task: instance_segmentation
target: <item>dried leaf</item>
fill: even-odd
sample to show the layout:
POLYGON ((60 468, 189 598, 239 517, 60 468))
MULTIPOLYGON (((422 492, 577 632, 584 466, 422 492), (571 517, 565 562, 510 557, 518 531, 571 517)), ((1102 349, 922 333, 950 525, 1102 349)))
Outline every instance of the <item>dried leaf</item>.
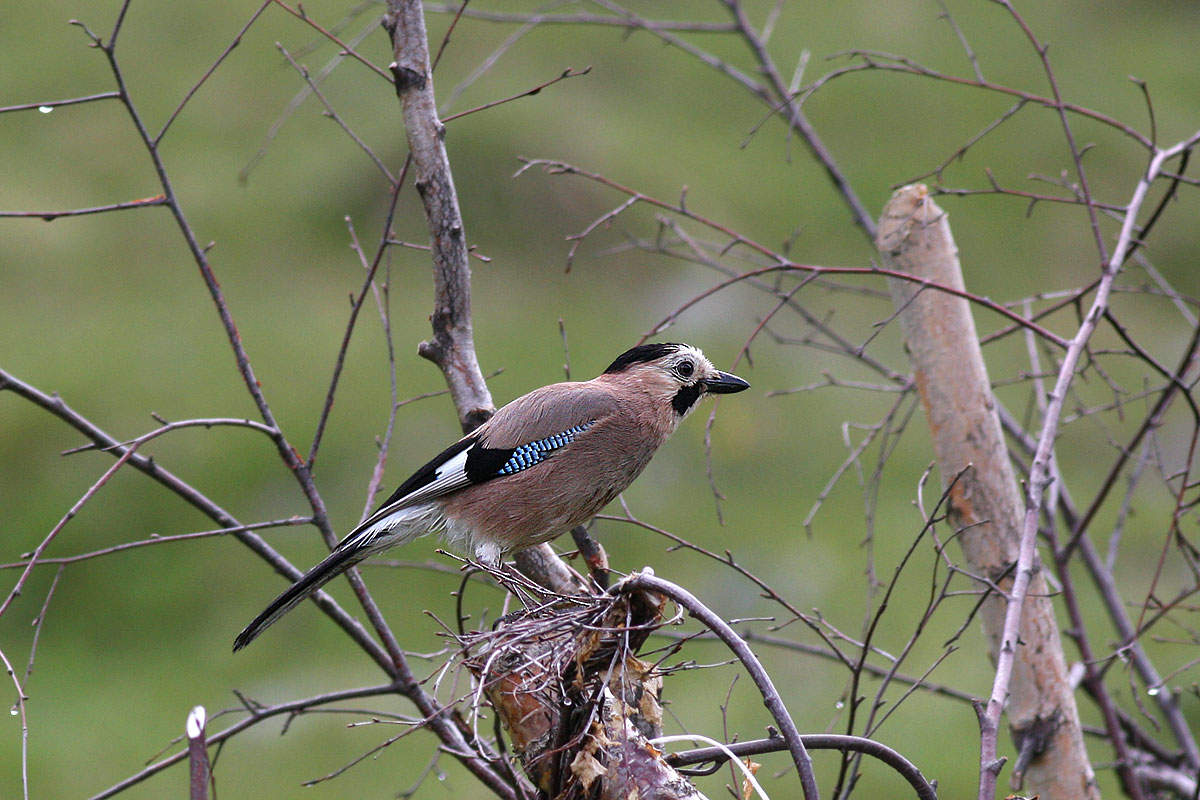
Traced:
POLYGON ((651 725, 658 727, 662 726, 662 709, 653 691, 643 684, 644 688, 639 704, 640 713, 644 720, 651 725))
MULTIPOLYGON (((741 796, 742 800, 750 800, 753 793, 754 789, 748 778, 743 778, 741 790, 741 796)), ((745 764, 748 770, 751 775, 756 775, 762 765, 747 758, 745 764)))
POLYGON ((570 766, 572 774, 578 778, 585 790, 589 789, 592 782, 597 778, 607 775, 607 769, 588 752, 579 751, 570 766))

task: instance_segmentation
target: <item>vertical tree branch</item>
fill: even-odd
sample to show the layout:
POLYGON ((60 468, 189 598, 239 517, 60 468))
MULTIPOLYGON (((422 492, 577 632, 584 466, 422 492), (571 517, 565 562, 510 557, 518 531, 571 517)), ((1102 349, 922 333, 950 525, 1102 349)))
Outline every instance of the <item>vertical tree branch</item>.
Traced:
MULTIPOLYGON (((471 316, 471 278, 465 232, 445 144, 446 129, 437 114, 427 36, 421 3, 410 0, 389 0, 383 23, 392 39, 395 61, 390 65, 402 111, 419 193, 429 228, 435 295, 432 317, 433 339, 420 344, 419 353, 435 363, 443 373, 465 433, 475 429, 494 413, 493 401, 476 357, 471 316)), ((527 551, 517 555, 518 567, 543 586, 559 588, 580 584, 548 545, 540 545, 537 553, 527 551)))
MULTIPOLYGON (((415 0, 390 0, 382 22, 392 40, 395 61, 390 65, 401 106, 415 177, 415 184, 423 205, 429 231, 434 282, 433 339, 422 343, 417 352, 435 363, 443 373, 464 432, 474 430, 494 413, 493 402, 475 353, 471 315, 470 272, 465 232, 445 145, 446 129, 437 114, 429 50, 422 5, 415 0)), ((466 766, 499 795, 512 796, 513 790, 491 766, 477 757, 460 755, 466 766)), ((525 570, 543 585, 562 585, 562 565, 548 545, 541 545, 538 562, 546 567, 547 577, 540 577, 537 569, 525 570)), ((457 729, 447 725, 447 734, 460 735, 457 729)), ((463 740, 459 753, 472 751, 463 740)))
MULTIPOLYGON (((1022 506, 968 303, 944 292, 923 291, 916 283, 890 280, 930 429, 944 485, 969 466, 950 491, 950 520, 963 531, 960 541, 970 570, 1010 593, 1008 598, 992 594, 980 611, 990 655, 999 673, 1012 670, 1011 682, 1004 675, 1005 696, 994 693, 981 719, 980 799, 991 798, 1002 762, 996 758, 999 715, 1006 701, 1012 732, 1026 758, 1019 762, 1030 781, 1029 793, 1065 800, 1099 797, 1083 741, 1056 622, 1032 539, 1023 540, 1022 506), (1019 631, 1006 627, 1006 610, 1021 598, 1025 600, 1019 631)), ((944 213, 929 199, 923 185, 898 189, 881 217, 878 246, 888 266, 947 286, 964 287, 957 253, 944 213)), ((1029 513, 1036 514, 1041 501, 1030 497, 1029 513)))
POLYGON ((408 142, 416 173, 416 187, 422 199, 429 230, 435 290, 435 307, 431 318, 434 338, 421 344, 418 352, 442 369, 465 433, 489 418, 495 407, 476 359, 471 318, 470 273, 465 233, 445 145, 446 129, 437 114, 425 24, 421 4, 412 0, 389 0, 383 23, 392 38, 395 61, 390 65, 402 110, 408 142))

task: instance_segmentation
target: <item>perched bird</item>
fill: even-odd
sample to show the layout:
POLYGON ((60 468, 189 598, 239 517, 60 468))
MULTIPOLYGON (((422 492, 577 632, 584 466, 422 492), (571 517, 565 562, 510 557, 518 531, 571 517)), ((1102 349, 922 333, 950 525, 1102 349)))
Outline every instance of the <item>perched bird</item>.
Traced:
POLYGON ((657 450, 704 395, 740 392, 750 385, 737 376, 717 370, 698 348, 677 342, 636 346, 619 356, 601 375, 589 381, 559 383, 539 388, 507 404, 477 429, 440 453, 406 480, 371 516, 346 536, 326 557, 272 602, 235 640, 234 651, 247 645, 272 623, 343 571, 370 556, 432 532, 440 532, 449 545, 495 565, 506 554, 543 543, 588 521, 634 481, 657 450))

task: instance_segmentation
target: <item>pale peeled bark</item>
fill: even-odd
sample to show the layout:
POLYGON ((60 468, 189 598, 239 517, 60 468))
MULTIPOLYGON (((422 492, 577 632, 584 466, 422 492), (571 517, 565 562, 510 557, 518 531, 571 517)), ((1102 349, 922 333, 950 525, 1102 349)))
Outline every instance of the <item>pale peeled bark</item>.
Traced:
MULTIPOLYGON (((1013 580, 1006 573, 1017 560, 1024 506, 1009 458, 967 299, 914 282, 890 278, 890 289, 899 315, 930 430, 944 488, 967 467, 949 494, 949 513, 969 569, 974 574, 988 578, 1007 591, 1013 580)), ((1059 800, 1089 800, 1100 797, 1084 745, 1053 607, 1038 563, 1026 598, 1006 711, 1015 742, 1045 743, 1043 751, 1024 768, 1024 793, 1059 800)), ((902 187, 893 196, 882 214, 876 243, 887 268, 960 290, 964 288, 957 252, 944 212, 929 198, 924 185, 902 187)), ((980 616, 993 664, 999 652, 1006 602, 994 593, 984 604, 980 616)), ((1014 752, 1007 767, 1018 763, 1014 752)))

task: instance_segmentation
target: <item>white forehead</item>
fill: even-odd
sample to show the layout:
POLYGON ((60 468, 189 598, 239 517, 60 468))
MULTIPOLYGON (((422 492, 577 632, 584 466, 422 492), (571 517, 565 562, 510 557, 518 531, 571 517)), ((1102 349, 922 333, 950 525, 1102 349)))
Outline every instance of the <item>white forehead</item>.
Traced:
POLYGON ((689 345, 682 345, 676 352, 668 356, 668 361, 672 363, 676 362, 682 358, 689 357, 701 363, 707 363, 707 359, 702 351, 697 347, 689 345))

